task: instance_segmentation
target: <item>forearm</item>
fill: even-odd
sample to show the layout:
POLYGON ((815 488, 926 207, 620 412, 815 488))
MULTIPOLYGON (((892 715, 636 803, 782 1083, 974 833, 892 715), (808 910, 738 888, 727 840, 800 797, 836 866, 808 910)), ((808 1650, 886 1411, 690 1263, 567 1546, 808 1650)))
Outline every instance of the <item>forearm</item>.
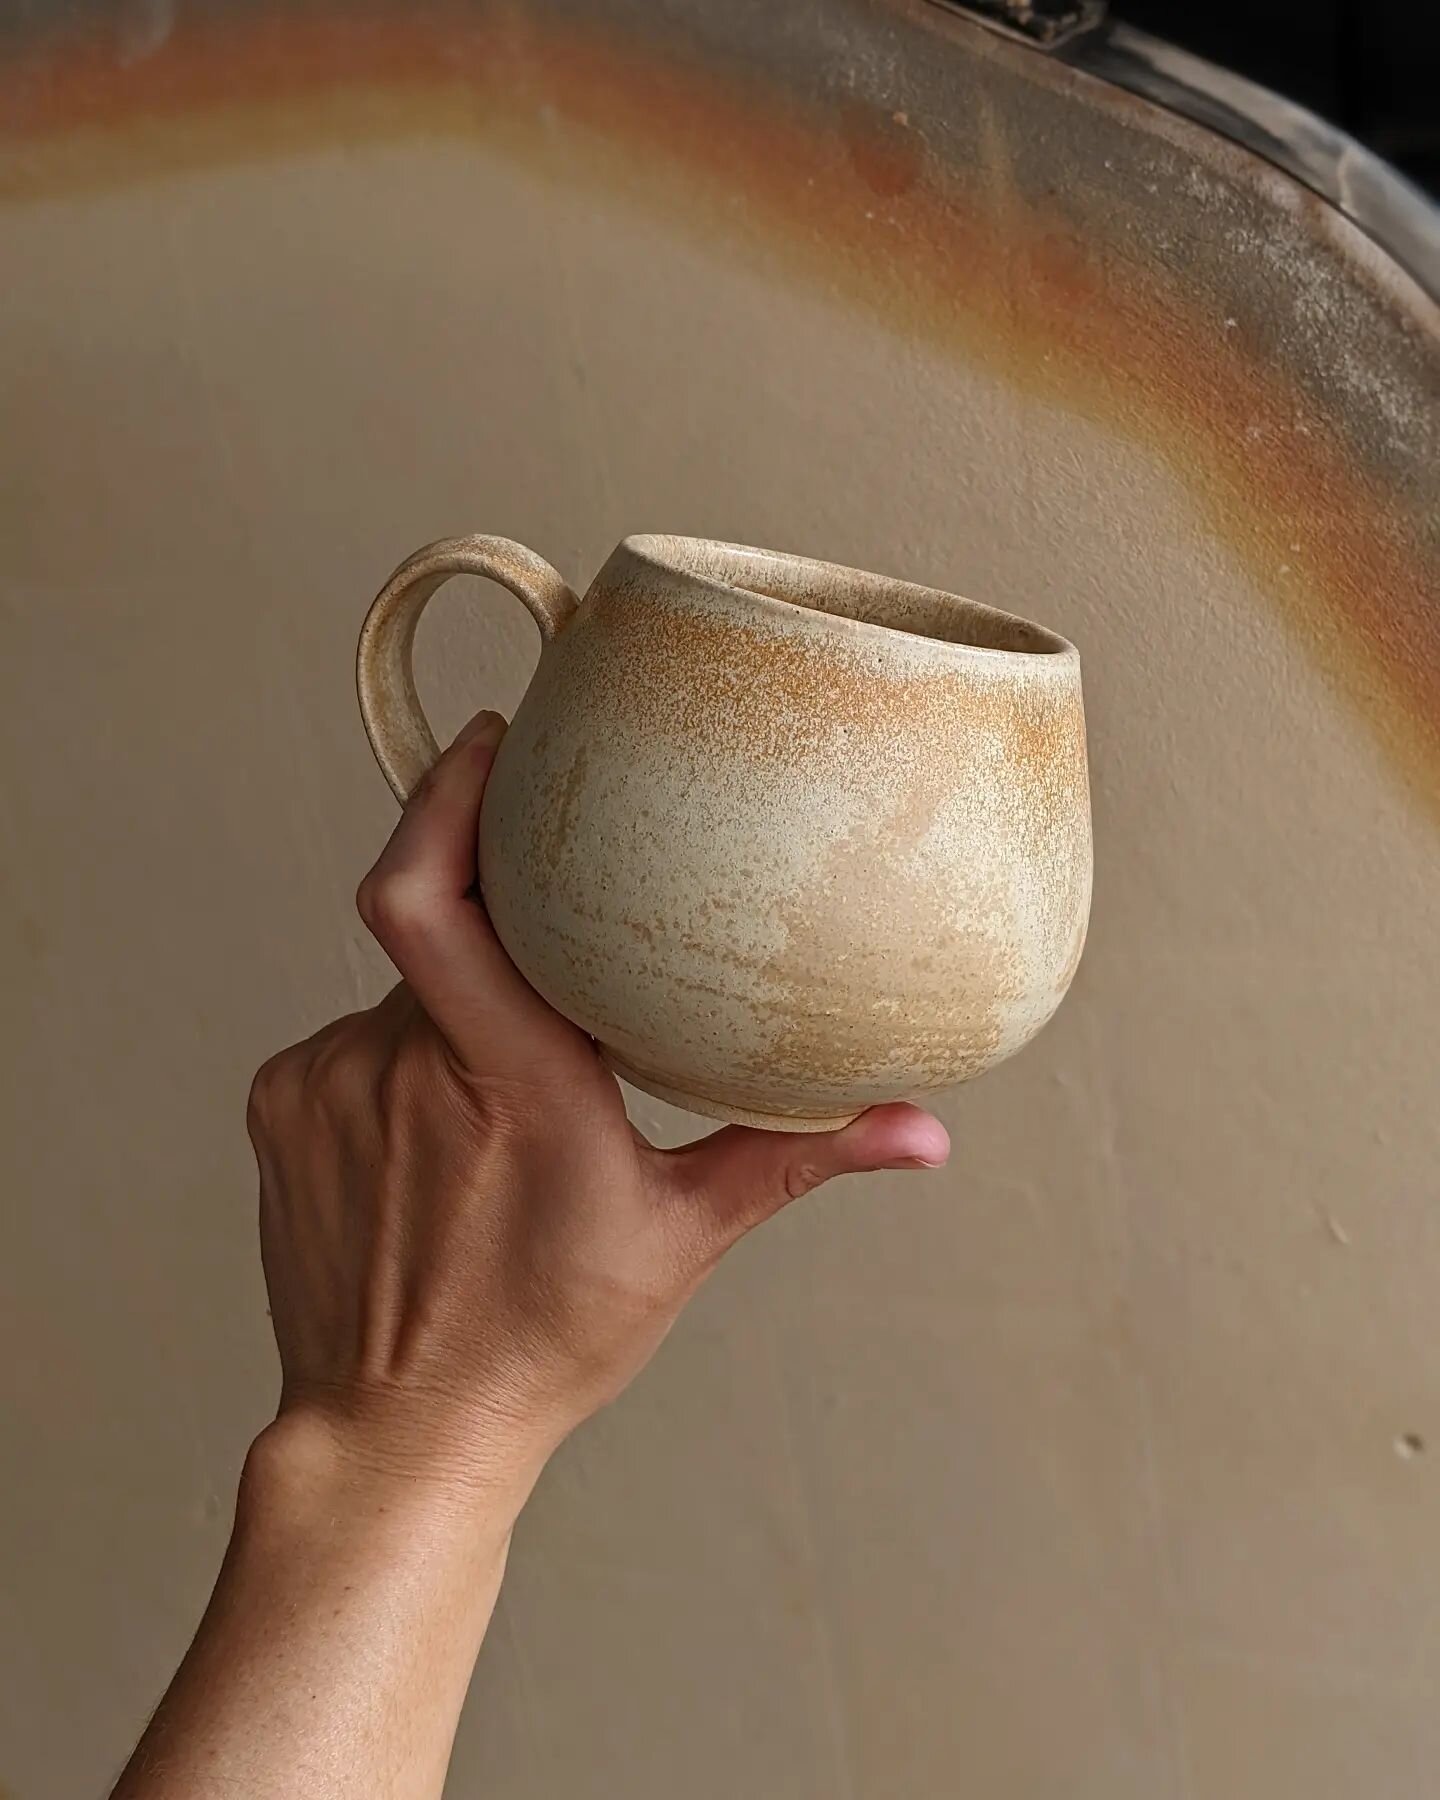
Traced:
POLYGON ((200 1630, 114 1793, 114 1800, 280 1800, 432 1800, 440 1795, 462 1701, 500 1586, 518 1496, 453 1498, 413 1484, 338 1471, 302 1443, 299 1456, 283 1430, 262 1437, 247 1462, 231 1544, 200 1630))

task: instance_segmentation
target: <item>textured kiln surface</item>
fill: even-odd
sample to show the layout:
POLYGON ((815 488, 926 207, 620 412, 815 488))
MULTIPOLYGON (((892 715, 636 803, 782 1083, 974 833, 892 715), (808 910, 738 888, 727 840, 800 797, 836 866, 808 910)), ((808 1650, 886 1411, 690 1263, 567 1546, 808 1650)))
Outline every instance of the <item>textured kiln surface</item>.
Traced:
MULTIPOLYGON (((881 1178, 791 1214, 725 1268, 637 1391, 565 1452, 527 1515, 456 1759, 454 1791, 523 1800, 686 1795, 689 1800, 1003 1800, 1415 1800, 1440 1764, 1436 1454, 1396 1455, 1401 1434, 1440 1435, 1440 1110, 1435 1105, 1439 651, 1436 312, 1371 243, 1292 181, 1196 129, 917 0, 377 4, 36 6, 6 32, 0 66, 5 680, 4 985, 14 1023, 1 1180, 20 1227, 0 1264, 8 1431, 0 1521, 12 1573, 0 1623, 0 1778, 23 1800, 101 1791, 186 1640, 215 1568, 241 1447, 273 1396, 241 1111, 250 1070, 276 1043, 377 995, 385 976, 349 913, 353 888, 393 814, 357 734, 347 656, 364 596, 410 545, 496 519, 579 581, 625 532, 655 526, 794 548, 983 597, 1051 624, 1084 647, 1100 876, 1091 942, 1068 1004, 1032 1049, 947 1105, 956 1162, 920 1199, 881 1178)), ((425 635, 420 683, 443 723, 519 697, 534 638, 514 604, 490 592, 425 635)))

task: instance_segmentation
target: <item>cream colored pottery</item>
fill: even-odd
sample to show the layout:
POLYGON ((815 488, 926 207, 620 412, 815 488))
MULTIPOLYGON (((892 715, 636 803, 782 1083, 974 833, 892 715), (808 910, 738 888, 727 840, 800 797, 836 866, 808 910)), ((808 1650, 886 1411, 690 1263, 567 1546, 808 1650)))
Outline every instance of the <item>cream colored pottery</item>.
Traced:
POLYGON ((478 536, 433 544, 404 562, 374 602, 361 635, 357 678, 366 729, 383 773, 403 800, 438 754, 414 690, 410 651, 420 611, 447 576, 463 572, 494 578, 527 604, 544 638, 539 666, 496 758, 481 816, 479 862, 484 900, 502 943, 525 976, 551 1004, 594 1037, 611 1067, 638 1088, 704 1115, 781 1129, 829 1129, 876 1102, 927 1095, 980 1074, 1024 1045, 1052 1015, 1072 979, 1084 943, 1091 892, 1091 833, 1079 658, 1073 646, 1045 629, 965 599, 840 566, 728 544, 666 536, 630 537, 616 549, 580 603, 554 568, 507 539, 478 536))

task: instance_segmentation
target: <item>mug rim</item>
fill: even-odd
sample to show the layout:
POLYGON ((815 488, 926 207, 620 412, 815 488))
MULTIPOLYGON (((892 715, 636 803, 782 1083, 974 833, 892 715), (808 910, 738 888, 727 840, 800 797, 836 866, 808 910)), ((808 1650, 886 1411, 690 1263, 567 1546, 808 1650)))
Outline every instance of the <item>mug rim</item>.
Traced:
POLYGON ((1028 618, 949 591, 818 558, 717 539, 665 533, 639 533, 623 537, 618 548, 657 571, 679 575, 717 594, 742 595, 762 609, 781 615, 818 615, 858 633, 926 643, 963 654, 1037 665, 1079 663, 1079 649, 1063 635, 1028 618), (1021 628, 1042 641, 1028 648, 1010 648, 980 644, 884 624, 777 597, 666 556, 666 547, 715 550, 808 573, 834 572, 921 600, 956 602, 995 623, 1021 628))

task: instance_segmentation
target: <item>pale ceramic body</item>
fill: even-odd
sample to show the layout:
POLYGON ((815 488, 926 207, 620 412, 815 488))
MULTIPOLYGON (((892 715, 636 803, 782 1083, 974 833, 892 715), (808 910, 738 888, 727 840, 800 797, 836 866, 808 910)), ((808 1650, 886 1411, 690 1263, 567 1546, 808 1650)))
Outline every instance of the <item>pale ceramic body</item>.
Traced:
POLYGON ((366 625, 408 615, 387 660, 362 648, 362 698, 377 753, 397 790, 406 791, 431 751, 415 727, 407 642, 420 607, 447 572, 482 561, 531 605, 547 638, 538 669, 497 756, 480 822, 480 868, 486 904, 503 944, 525 976, 553 1005, 595 1037, 615 1068, 645 1090, 712 1116, 794 1127, 831 1125, 878 1101, 927 1094, 977 1075, 1021 1047, 1049 1019, 1070 983, 1084 943, 1091 889, 1090 815, 1078 654, 1053 634, 968 601, 830 565, 702 541, 655 537, 626 540, 578 605, 548 568, 534 597, 537 560, 498 539, 465 540, 469 552, 434 546, 397 572, 366 625), (407 751, 385 753, 397 707, 413 737, 407 751))

